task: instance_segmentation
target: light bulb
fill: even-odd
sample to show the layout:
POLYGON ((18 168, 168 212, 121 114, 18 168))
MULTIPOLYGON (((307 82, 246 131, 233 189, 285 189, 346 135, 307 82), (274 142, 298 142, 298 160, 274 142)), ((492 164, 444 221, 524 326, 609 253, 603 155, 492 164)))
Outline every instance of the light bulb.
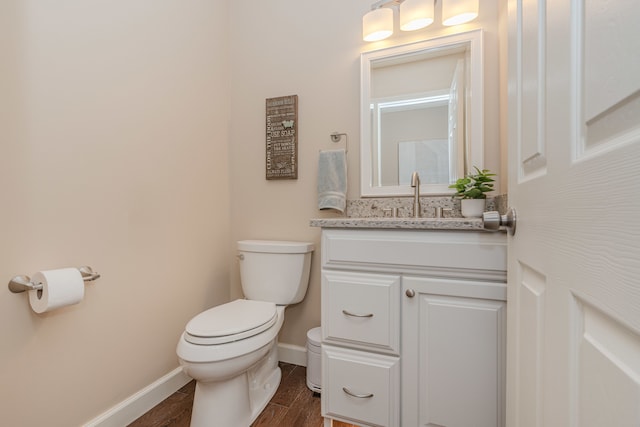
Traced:
POLYGON ((379 8, 369 12, 363 16, 363 39, 370 42, 382 40, 393 34, 393 11, 388 8, 379 8))
POLYGON ((420 29, 426 27, 434 22, 434 0, 406 0, 400 4, 400 27, 402 31, 411 31, 420 29))
POLYGON ((470 21, 474 19, 478 16, 479 6, 479 0, 443 0, 442 9, 442 13, 443 25, 448 26, 462 24, 470 21))

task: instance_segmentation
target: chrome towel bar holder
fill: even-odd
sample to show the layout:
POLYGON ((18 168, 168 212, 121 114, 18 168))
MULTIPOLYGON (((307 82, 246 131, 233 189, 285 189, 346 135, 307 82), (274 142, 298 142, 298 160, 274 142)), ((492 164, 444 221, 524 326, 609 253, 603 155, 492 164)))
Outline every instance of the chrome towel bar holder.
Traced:
MULTIPOLYGON (((25 275, 20 275, 18 276, 14 276, 10 281, 8 285, 9 290, 13 293, 20 293, 31 290, 42 290, 43 286, 42 283, 32 283, 30 277, 25 275)), ((92 268, 88 266, 82 266, 78 268, 78 269, 81 274, 84 281, 93 281, 100 278, 100 274, 94 272, 92 268)))
POLYGON ((343 135, 346 139, 345 148, 345 152, 348 153, 348 135, 345 133, 334 132, 330 134, 330 135, 332 142, 337 143, 341 141, 343 135))

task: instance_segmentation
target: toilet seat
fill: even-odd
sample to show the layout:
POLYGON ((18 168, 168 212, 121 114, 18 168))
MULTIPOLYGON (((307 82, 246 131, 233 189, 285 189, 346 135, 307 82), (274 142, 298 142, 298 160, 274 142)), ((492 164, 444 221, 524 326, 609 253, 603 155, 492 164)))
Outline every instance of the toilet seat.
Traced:
POLYGON ((197 315, 187 324, 184 335, 185 341, 198 345, 219 345, 244 339, 258 334, 272 327, 277 320, 276 304, 269 302, 239 299, 228 303, 214 307, 197 315))

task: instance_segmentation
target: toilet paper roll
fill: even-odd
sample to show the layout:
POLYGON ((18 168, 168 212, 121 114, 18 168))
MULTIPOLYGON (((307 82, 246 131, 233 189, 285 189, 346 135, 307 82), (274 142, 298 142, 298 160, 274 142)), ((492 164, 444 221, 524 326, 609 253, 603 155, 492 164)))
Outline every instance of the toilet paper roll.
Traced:
POLYGON ((41 283, 43 286, 42 290, 33 290, 29 291, 29 301, 32 308, 36 313, 44 313, 61 307, 79 303, 83 299, 84 293, 84 282, 81 274, 77 268, 65 268, 63 269, 49 270, 39 272, 33 275, 31 281, 34 283, 41 283))

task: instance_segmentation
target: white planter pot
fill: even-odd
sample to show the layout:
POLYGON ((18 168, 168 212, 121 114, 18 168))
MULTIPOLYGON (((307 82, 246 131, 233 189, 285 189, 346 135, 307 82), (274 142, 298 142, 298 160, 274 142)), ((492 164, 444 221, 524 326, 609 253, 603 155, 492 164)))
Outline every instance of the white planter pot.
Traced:
POLYGON ((481 218, 485 209, 485 205, 486 199, 461 199, 461 212, 463 217, 470 218, 481 218))

